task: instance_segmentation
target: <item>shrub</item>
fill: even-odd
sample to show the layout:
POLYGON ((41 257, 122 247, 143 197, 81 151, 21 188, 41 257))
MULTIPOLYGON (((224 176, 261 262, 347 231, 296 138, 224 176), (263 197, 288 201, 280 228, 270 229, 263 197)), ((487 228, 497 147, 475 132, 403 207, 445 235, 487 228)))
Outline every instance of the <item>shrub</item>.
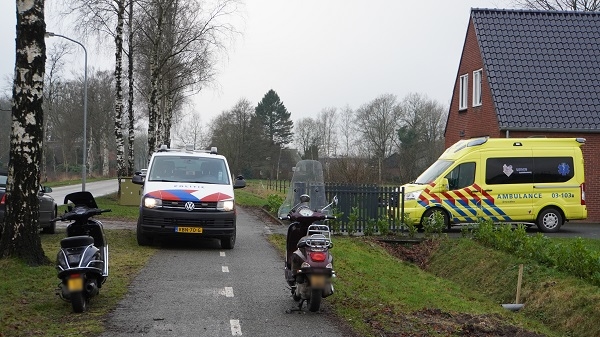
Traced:
POLYGON ((348 226, 347 224, 347 229, 348 235, 353 236, 356 231, 356 230, 358 223, 359 215, 359 211, 358 207, 352 207, 352 210, 348 217, 349 219, 348 226))
POLYGON ((269 194, 267 197, 267 201, 266 208, 269 212, 275 215, 282 204, 284 200, 280 195, 274 194, 269 194))

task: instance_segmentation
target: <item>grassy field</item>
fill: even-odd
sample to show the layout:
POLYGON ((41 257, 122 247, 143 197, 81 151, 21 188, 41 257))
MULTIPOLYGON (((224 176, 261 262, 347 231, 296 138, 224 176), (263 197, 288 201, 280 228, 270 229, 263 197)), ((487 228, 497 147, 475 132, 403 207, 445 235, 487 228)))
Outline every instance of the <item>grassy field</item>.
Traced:
MULTIPOLYGON (((323 301, 341 321, 350 326, 361 336, 473 336, 477 333, 481 336, 600 336, 600 328, 595 324, 600 318, 600 293, 599 288, 532 262, 480 246, 471 239, 440 239, 435 246, 415 245, 413 253, 430 255, 424 269, 402 260, 371 237, 335 236, 333 252, 338 277, 334 281, 336 293, 323 301), (500 304, 514 302, 518 267, 521 263, 525 265, 521 298, 525 305, 521 311, 514 313, 503 309, 500 304)), ((107 230, 108 239, 111 244, 111 274, 99 297, 92 299, 88 312, 82 315, 72 313, 70 304, 60 300, 53 292, 59 281, 53 266, 31 268, 14 259, 0 260, 0 266, 5 276, 0 279, 0 337, 25 336, 93 336, 102 332, 102 319, 118 302, 126 292, 129 284, 154 252, 152 248, 137 246, 134 230, 107 230)), ((261 207, 267 204, 266 199, 272 192, 250 181, 247 188, 235 190, 237 203, 261 207)), ((137 206, 119 206, 114 195, 96 200, 101 208, 111 208, 114 212, 102 214, 102 219, 128 219, 137 217, 137 206)), ((47 256, 53 261, 64 231, 53 235, 42 235, 42 243, 47 256)), ((280 235, 273 235, 269 239, 282 251, 285 238, 280 235)), ((600 241, 586 240, 586 246, 600 251, 600 241)))

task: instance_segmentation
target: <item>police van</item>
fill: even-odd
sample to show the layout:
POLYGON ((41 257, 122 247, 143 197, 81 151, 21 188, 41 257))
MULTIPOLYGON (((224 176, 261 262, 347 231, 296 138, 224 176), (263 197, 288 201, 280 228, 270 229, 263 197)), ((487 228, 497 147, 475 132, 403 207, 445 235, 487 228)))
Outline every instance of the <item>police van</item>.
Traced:
POLYGON ((483 137, 459 141, 450 147, 424 172, 412 183, 404 185, 404 211, 410 222, 420 224, 426 219, 432 219, 435 213, 442 214, 446 228, 456 224, 475 223, 480 219, 490 219, 496 223, 521 223, 527 225, 535 225, 543 232, 557 232, 567 220, 587 219, 587 210, 585 200, 584 162, 581 147, 586 141, 582 138, 493 138, 483 137))
POLYGON ((209 151, 185 149, 169 149, 164 145, 151 157, 146 174, 136 174, 132 179, 133 183, 143 185, 143 189, 137 225, 137 241, 139 245, 151 245, 155 237, 167 238, 176 236, 189 237, 193 236, 219 239, 223 249, 233 249, 236 241, 236 214, 234 198, 234 189, 245 187, 246 183, 242 176, 233 179, 226 158, 218 154, 215 146, 209 151))

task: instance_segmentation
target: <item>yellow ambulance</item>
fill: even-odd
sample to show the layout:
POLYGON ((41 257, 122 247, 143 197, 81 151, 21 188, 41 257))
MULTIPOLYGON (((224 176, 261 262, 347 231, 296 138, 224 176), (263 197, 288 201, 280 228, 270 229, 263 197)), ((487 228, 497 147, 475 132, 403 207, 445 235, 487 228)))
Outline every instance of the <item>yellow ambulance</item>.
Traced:
POLYGON ((436 212, 441 214, 448 229, 453 225, 468 223, 475 223, 480 219, 490 219, 497 223, 520 223, 528 226, 535 225, 543 232, 557 232, 565 221, 588 218, 585 200, 584 163, 581 147, 585 142, 585 138, 493 138, 483 137, 459 141, 450 147, 424 172, 412 183, 404 185, 404 211, 410 222, 421 224, 423 220, 432 218, 436 212))

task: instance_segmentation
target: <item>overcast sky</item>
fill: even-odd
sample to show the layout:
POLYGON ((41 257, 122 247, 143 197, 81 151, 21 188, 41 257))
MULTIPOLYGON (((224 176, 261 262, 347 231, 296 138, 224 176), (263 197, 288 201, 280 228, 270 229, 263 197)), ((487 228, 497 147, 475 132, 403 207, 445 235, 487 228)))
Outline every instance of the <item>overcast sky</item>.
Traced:
MULTIPOLYGON (((224 110, 230 109, 241 98, 246 98, 256 105, 269 89, 275 89, 294 120, 309 116, 314 117, 324 108, 349 106, 355 109, 383 94, 394 94, 400 99, 411 93, 423 94, 445 105, 449 105, 467 28, 471 8, 507 8, 509 1, 495 0, 421 0, 417 1, 395 0, 247 0, 244 9, 243 36, 237 38, 230 47, 229 59, 223 61, 219 68, 218 89, 206 89, 193 99, 195 110, 202 114, 202 121, 208 121, 224 110)), ((15 1, 1 0, 0 23, 0 42, 3 47, 0 56, 0 74, 3 90, 13 73, 15 40, 15 1)), ((114 45, 106 44, 102 53, 93 45, 88 45, 88 65, 103 65, 107 69, 112 69, 111 65, 102 59, 112 59, 114 45)), ((76 39, 75 34, 54 24, 47 9, 47 30, 76 39)), ((74 54, 69 72, 77 72, 83 68, 83 55, 74 54)), ((74 52, 82 51, 76 45, 74 52)))

